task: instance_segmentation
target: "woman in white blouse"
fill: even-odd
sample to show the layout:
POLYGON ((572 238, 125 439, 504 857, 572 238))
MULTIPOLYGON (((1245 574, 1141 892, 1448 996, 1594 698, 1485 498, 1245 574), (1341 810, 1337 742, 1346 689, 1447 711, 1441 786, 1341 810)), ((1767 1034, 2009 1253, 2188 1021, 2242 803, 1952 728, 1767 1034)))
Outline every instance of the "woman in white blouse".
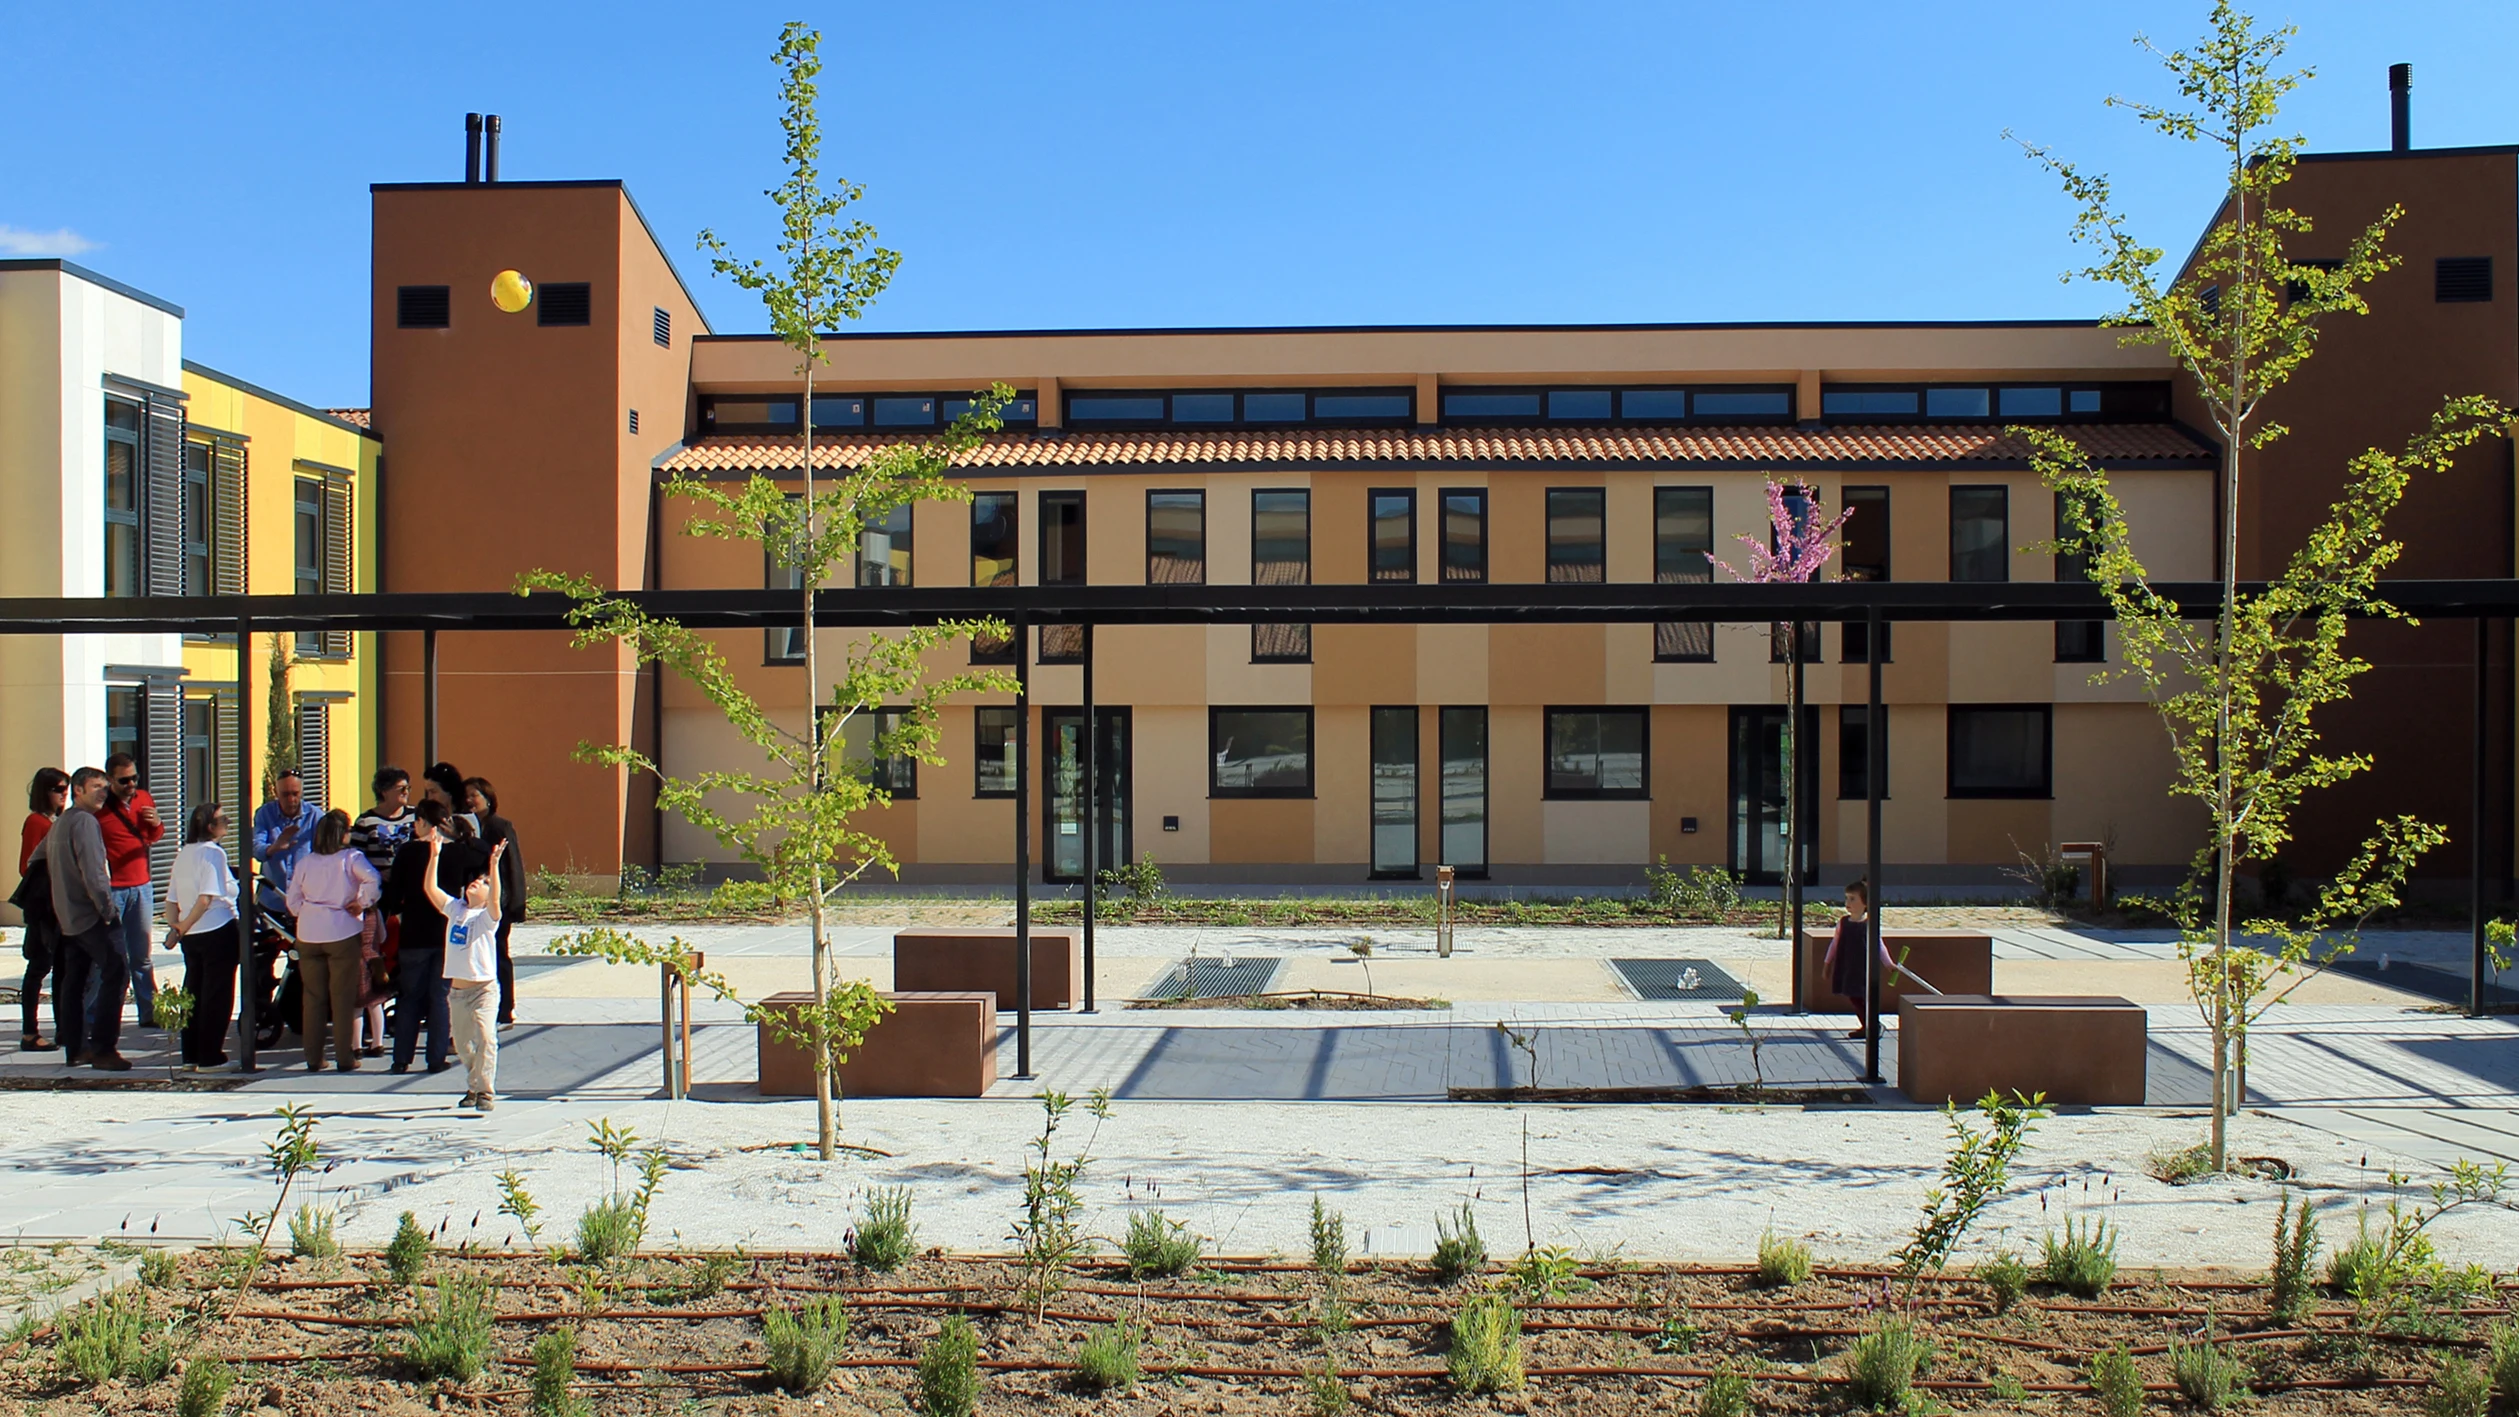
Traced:
POLYGON ((199 1069, 223 1066, 230 1060, 222 1048, 234 1006, 240 955, 237 884, 221 841, 230 826, 227 814, 218 803, 201 803, 189 812, 184 843, 175 857, 165 911, 186 963, 185 988, 196 999, 193 1011, 180 1036, 184 1062, 199 1069))
POLYGON ((325 814, 316 826, 311 853, 291 872, 286 905, 296 919, 306 1064, 309 1070, 321 1071, 327 1025, 333 1029, 337 1069, 343 1072, 358 1070, 354 1023, 367 977, 363 957, 362 915, 381 895, 381 880, 363 852, 347 849, 351 822, 346 812, 336 809, 325 814))

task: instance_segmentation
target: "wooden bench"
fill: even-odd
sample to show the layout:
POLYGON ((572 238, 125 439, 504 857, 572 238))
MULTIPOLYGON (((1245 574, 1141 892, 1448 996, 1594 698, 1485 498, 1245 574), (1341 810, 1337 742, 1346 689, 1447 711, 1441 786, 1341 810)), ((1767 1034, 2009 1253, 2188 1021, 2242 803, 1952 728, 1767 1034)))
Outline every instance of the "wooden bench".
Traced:
MULTIPOLYGON (((1883 945, 1890 956, 1946 994, 1986 994, 1992 991, 1992 938, 1987 934, 1974 932, 1890 929, 1883 932, 1883 945)), ((1833 991, 1826 957, 1832 931, 1808 930, 1802 955, 1803 998, 1812 1012, 1859 1014, 1856 1002, 1833 991)), ((1932 997, 1931 991, 1893 970, 1881 969, 1881 995, 1885 1013, 1909 996, 1932 997)))
MULTIPOLYGON (((926 992, 887 993, 893 1009, 869 1029, 863 1042, 835 1069, 840 1093, 847 1097, 980 1097, 996 1081, 997 1033, 995 995, 983 992, 926 992)), ((780 1039, 765 1023, 758 1026, 759 1092, 765 1096, 810 1096, 815 1090, 811 1050, 780 1039)), ((812 1003, 809 991, 770 995, 763 1006, 793 1012, 812 1003)))
MULTIPOLYGON (((909 992, 992 992, 1002 1007, 1012 1009, 1017 996, 1017 961, 1012 927, 919 929, 897 932, 894 938, 894 990, 909 992)), ((1078 1005, 1083 971, 1081 937, 1077 931, 1032 929, 1030 936, 1032 967, 1032 1009, 1070 1009, 1078 1005)))
POLYGON ((1899 1086, 1910 1099, 1926 1103, 1971 1103, 1991 1091, 2004 1095, 2045 1093, 2048 1102, 2057 1104, 2139 1106, 2147 1099, 2147 1014, 2141 1006, 2112 996, 2018 996, 1949 994, 1910 996, 1900 1001, 1898 1049, 1899 1086))

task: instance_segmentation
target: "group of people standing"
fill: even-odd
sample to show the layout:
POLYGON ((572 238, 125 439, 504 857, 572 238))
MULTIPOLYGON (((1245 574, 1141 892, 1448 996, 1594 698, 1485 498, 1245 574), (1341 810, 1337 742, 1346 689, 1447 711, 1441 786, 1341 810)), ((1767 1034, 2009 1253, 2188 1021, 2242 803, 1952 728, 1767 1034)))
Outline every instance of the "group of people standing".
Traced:
MULTIPOLYGON (((494 1105, 498 1029, 512 1025, 516 1001, 509 935, 528 899, 514 825, 499 813, 495 786, 441 761, 423 773, 416 803, 409 773, 388 765, 373 780, 375 804, 357 817, 308 802, 300 774, 284 770, 251 822, 257 908, 294 940, 306 1066, 358 1071, 361 1058, 384 1056, 386 1002, 393 1001, 392 1072, 408 1073, 425 1035, 430 1073, 464 1062, 469 1080, 465 1103, 484 1111, 494 1105)), ((26 917, 22 1049, 66 1049, 68 1064, 118 1072, 131 1066, 118 1047, 126 995, 135 996, 140 1026, 156 1027, 151 921, 158 916, 148 855, 166 830, 129 754, 117 753, 104 769, 38 770, 21 836, 20 885, 11 899, 26 917), (42 1036, 39 1009, 47 975, 52 983, 54 1039, 42 1036)), ((189 811, 163 911, 170 946, 181 948, 194 1007, 182 1030, 181 1055, 194 1068, 223 1067, 239 981, 270 998, 274 958, 249 958, 240 930, 237 877, 222 843, 231 825, 225 807, 211 801, 189 811)))

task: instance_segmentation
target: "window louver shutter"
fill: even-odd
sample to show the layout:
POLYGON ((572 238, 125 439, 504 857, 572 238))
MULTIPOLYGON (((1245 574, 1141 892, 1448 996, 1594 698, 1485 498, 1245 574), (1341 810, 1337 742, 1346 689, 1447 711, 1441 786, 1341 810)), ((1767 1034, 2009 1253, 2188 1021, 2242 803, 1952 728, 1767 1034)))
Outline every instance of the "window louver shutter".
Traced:
POLYGON ((243 445, 223 439, 214 443, 211 473, 214 520, 213 590, 221 596, 246 593, 247 536, 246 499, 247 477, 247 452, 243 445))
POLYGON ((170 679, 147 684, 142 690, 143 780, 166 826, 166 833, 150 850, 151 879, 162 886, 171 880, 173 859, 181 844, 183 822, 190 805, 185 799, 182 771, 181 713, 182 689, 180 682, 170 679))
POLYGON ((324 700, 300 700, 297 705, 298 767, 308 800, 320 806, 329 807, 329 779, 328 704, 324 700))
POLYGON ((583 326, 591 324, 591 285, 583 282, 545 284, 537 290, 535 300, 538 323, 543 326, 583 326))
POLYGON ((671 347, 671 313, 662 307, 655 307, 653 314, 653 333, 655 343, 661 347, 671 347))
POLYGON ((246 859, 244 835, 252 816, 252 805, 229 800, 237 788, 241 767, 242 735, 237 689, 223 689, 214 692, 215 740, 213 754, 219 782, 211 789, 211 800, 228 800, 231 831, 227 843, 231 864, 241 868, 246 859))
POLYGON ((144 489, 142 495, 142 522, 145 565, 141 583, 146 594, 176 596, 183 593, 182 528, 182 451, 185 439, 185 418, 181 403, 152 394, 145 404, 144 489))
POLYGON ((2435 299, 2442 303, 2464 303, 2489 302, 2492 298, 2492 262, 2490 257, 2451 257, 2437 259, 2435 265, 2435 299))
MULTIPOLYGON (((324 538, 323 587, 327 594, 348 594, 353 590, 352 569, 352 489, 348 479, 338 474, 328 474, 324 485, 324 538)), ((324 635, 324 653, 331 658, 348 658, 351 653, 351 631, 327 631, 324 635)))

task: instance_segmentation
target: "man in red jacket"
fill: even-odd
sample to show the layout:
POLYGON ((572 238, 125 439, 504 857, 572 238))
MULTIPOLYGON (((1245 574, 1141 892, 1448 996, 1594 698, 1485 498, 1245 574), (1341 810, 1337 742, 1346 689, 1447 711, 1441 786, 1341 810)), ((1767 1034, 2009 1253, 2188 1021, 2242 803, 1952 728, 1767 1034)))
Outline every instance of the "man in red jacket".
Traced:
POLYGON ((116 753, 107 760, 105 771, 109 789, 104 804, 96 812, 106 851, 110 885, 121 913, 116 928, 127 964, 139 1025, 153 1028, 155 988, 152 964, 154 905, 149 851, 166 832, 150 794, 140 788, 136 759, 130 753, 116 753))

